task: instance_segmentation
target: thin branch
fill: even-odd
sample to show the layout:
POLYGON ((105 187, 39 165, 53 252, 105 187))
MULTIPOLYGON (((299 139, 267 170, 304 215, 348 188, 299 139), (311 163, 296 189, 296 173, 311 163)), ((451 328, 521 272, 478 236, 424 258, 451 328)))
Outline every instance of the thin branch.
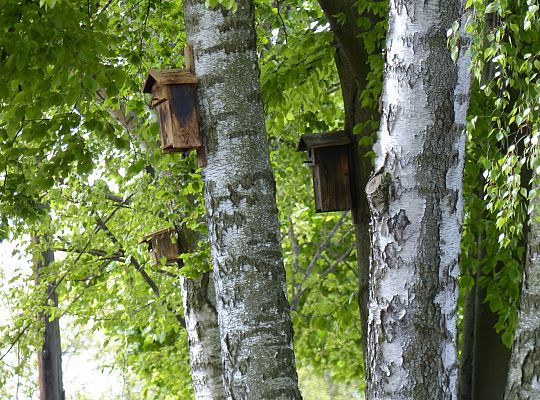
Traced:
POLYGON ((18 342, 20 339, 26 332, 29 328, 30 327, 30 323, 27 323, 21 330, 17 335, 12 341, 10 344, 9 348, 7 350, 4 354, 0 356, 0 361, 2 361, 13 348, 18 342))
POLYGON ((124 198, 123 198, 119 196, 114 195, 110 193, 108 193, 105 195, 106 199, 107 199, 117 203, 124 203, 124 198))
POLYGON ((98 217, 100 216, 96 217, 97 224, 106 234, 113 243, 118 246, 118 253, 119 251, 121 255, 124 255, 124 250, 122 245, 118 240, 116 237, 110 230, 100 217, 98 217))
POLYGON ((113 0, 108 0, 108 1, 96 14, 96 15, 100 15, 103 12, 112 4, 113 0))
POLYGON ((290 225, 289 226, 288 233, 291 245, 291 249, 293 256, 293 270, 294 272, 292 280, 292 297, 294 298, 299 287, 295 279, 296 274, 299 270, 299 257, 300 251, 297 239, 294 230, 294 225, 292 219, 293 218, 289 218, 290 225))
POLYGON ((280 20, 282 26, 285 39, 285 41, 283 42, 287 43, 288 42, 288 38, 287 29, 282 15, 281 14, 281 6, 279 0, 276 0, 277 7, 277 15, 280 20))
MULTIPOLYGON (((91 249, 84 251, 84 254, 86 254, 99 257, 104 257, 109 255, 110 254, 106 252, 103 250, 91 249)), ((56 247, 51 249, 53 251, 69 253, 73 252, 75 253, 79 253, 79 254, 83 251, 81 250, 71 249, 60 247, 56 247)))
POLYGON ((156 271, 157 272, 164 275, 171 277, 176 279, 180 277, 180 275, 175 274, 165 270, 161 269, 158 268, 156 271))
POLYGON ((317 262, 323 253, 329 246, 332 239, 335 235, 340 226, 344 223, 345 217, 347 216, 347 212, 343 212, 340 218, 336 223, 329 235, 327 237, 325 241, 321 244, 317 250, 315 255, 307 268, 303 278, 302 285, 305 283, 315 266, 317 262))
MULTIPOLYGON (((335 270, 337 267, 339 265, 347 259, 355 248, 355 246, 351 246, 329 267, 321 273, 319 277, 323 278, 335 270)), ((312 289, 308 287, 304 287, 292 298, 291 303, 291 309, 295 311, 298 307, 301 297, 308 291, 312 289)))
MULTIPOLYGON (((157 298, 161 297, 159 288, 153 279, 149 275, 144 268, 132 254, 130 257, 130 264, 135 267, 135 270, 140 274, 143 279, 151 289, 157 298)), ((118 247, 118 251, 125 255, 125 251, 122 245, 116 237, 103 221, 101 221, 98 216, 98 223, 102 230, 104 230, 113 243, 115 243, 118 247)), ((167 301, 166 299, 163 299, 161 304, 166 306, 167 310, 173 313, 180 324, 184 327, 186 326, 185 319, 180 315, 176 313, 172 307, 167 301)))
MULTIPOLYGON (((65 280, 67 276, 73 269, 82 256, 88 249, 92 241, 94 235, 98 233, 101 228, 97 225, 92 232, 87 242, 72 264, 67 270, 60 278, 60 279, 51 286, 51 291, 49 295, 65 280)), ((131 194, 121 203, 118 204, 115 208, 103 222, 105 225, 122 207, 122 206, 129 202, 134 195, 135 194, 131 194)))

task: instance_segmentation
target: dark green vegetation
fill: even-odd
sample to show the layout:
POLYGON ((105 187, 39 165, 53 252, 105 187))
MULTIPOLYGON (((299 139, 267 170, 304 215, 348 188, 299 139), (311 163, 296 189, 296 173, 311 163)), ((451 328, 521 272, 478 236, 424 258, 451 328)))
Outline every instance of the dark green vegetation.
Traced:
MULTIPOLYGON (((158 145, 159 128, 140 88, 149 68, 181 68, 185 43, 181 1, 40 2, 5 0, 0 7, 0 237, 29 242, 21 251, 38 255, 49 248, 66 255, 42 270, 41 286, 34 285, 33 276, 21 272, 16 280, 2 283, 8 291, 14 320, 0 327, 0 357, 16 349, 20 355, 18 365, 0 363, 0 386, 12 375, 26 376, 33 367, 30 361, 42 336, 38 315, 68 316, 82 326, 91 321, 96 329, 104 330, 108 339, 102 346, 118 349, 118 368, 130 368, 149 398, 185 398, 191 393, 187 347, 182 322, 178 273, 195 276, 212 268, 205 239, 189 245, 199 251, 183 255, 184 267, 154 265, 138 241, 144 234, 177 224, 205 235, 202 182, 194 155, 163 155, 158 145), (43 305, 43 294, 51 282, 56 289, 60 306, 43 305), (29 236, 45 237, 38 246, 30 243, 29 236)), ((282 237, 295 332, 297 363, 339 382, 361 382, 363 377, 358 299, 358 272, 354 228, 347 213, 314 214, 309 168, 302 165, 304 155, 295 151, 300 135, 340 129, 354 121, 356 133, 372 132, 378 123, 377 110, 383 64, 379 49, 384 46, 384 22, 372 23, 387 12, 385 2, 334 1, 353 13, 331 11, 332 29, 351 22, 359 29, 367 55, 353 65, 353 76, 362 75, 354 65, 368 65, 370 71, 355 104, 374 111, 374 119, 346 116, 341 86, 348 74, 336 70, 332 31, 317 1, 255 1, 256 5, 261 81, 272 164, 276 176, 282 237)), ((536 0, 511 2, 468 2, 477 10, 469 28, 472 37, 474 82, 471 97, 465 176, 465 213, 462 265, 463 327, 474 325, 472 342, 463 335, 463 352, 476 353, 472 377, 491 367, 475 344, 493 330, 477 316, 489 314, 496 325, 494 338, 511 347, 516 322, 530 201, 537 191, 529 182, 537 171, 540 80, 540 22, 536 0)), ((369 134, 361 137, 360 145, 370 147, 375 135, 369 134)), ((344 48, 356 39, 341 41, 344 48)), ((370 152, 362 153, 369 166, 370 152)), ((0 397, 12 398, 0 388, 0 397)), ((220 3, 233 8, 233 0, 220 3)))

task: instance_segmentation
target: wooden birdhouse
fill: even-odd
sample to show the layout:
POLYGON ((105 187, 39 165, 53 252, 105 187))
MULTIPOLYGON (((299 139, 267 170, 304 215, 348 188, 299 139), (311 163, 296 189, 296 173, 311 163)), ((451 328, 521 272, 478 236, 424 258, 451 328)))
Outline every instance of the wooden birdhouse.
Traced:
POLYGON ((150 251, 155 261, 159 264, 164 256, 168 265, 178 261, 180 252, 178 241, 173 237, 177 235, 175 228, 168 228, 143 236, 140 243, 147 243, 150 251))
POLYGON ((341 131, 334 133, 306 134, 301 137, 298 147, 298 151, 307 151, 308 159, 307 163, 312 167, 313 183, 314 188, 316 212, 323 212, 349 210, 352 208, 352 203, 350 174, 352 169, 350 155, 350 140, 346 133, 341 131))
MULTIPOLYGON (((149 70, 143 89, 143 93, 151 93, 152 97, 151 104, 156 109, 160 132, 162 148, 165 153, 178 152, 184 152, 202 147, 202 141, 200 136, 197 106, 197 80, 193 72, 193 68, 188 63, 189 69, 157 69, 149 70)), ((185 59, 191 60, 191 55, 185 59)))

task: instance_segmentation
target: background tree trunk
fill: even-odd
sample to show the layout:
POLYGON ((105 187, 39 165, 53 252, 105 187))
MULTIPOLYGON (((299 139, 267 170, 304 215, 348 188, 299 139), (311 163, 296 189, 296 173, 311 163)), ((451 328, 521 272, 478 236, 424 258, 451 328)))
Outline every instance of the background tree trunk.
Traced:
POLYGON ((184 7, 185 21, 188 42, 194 49, 195 72, 199 81, 198 88, 201 122, 208 162, 204 169, 205 197, 215 282, 226 395, 231 399, 300 399, 293 348, 293 337, 278 228, 274 178, 270 167, 259 84, 253 2, 248 0, 236 1, 237 8, 235 12, 223 10, 220 5, 214 9, 205 8, 205 0, 187 0, 184 7))
POLYGON ((475 400, 502 400, 503 398, 508 372, 508 366, 510 351, 502 342, 501 335, 496 332, 495 325, 499 318, 497 314, 491 311, 488 302, 485 302, 486 294, 486 290, 477 286, 475 305, 474 359, 472 381, 472 396, 468 399, 475 400))
MULTIPOLYGON (((507 379, 510 350, 503 344, 501 335, 496 332, 495 326, 499 316, 491 310, 488 302, 486 302, 486 289, 479 286, 479 279, 483 275, 480 267, 474 278, 476 283, 466 296, 463 314, 463 336, 461 346, 460 372, 458 398, 462 400, 503 400, 505 385, 507 379)), ((486 255, 481 243, 486 239, 482 233, 477 236, 479 266, 486 255)), ((477 194, 483 198, 483 191, 477 194)), ((488 218, 485 214, 480 219, 488 218)))
MULTIPOLYGON (((62 358, 59 319, 50 320, 46 312, 41 314, 41 318, 44 324, 44 342, 38 357, 39 400, 65 400, 62 378, 62 358)), ((42 269, 50 265, 54 260, 54 252, 48 249, 35 258, 35 269, 36 283, 40 284, 40 280, 42 273, 42 269)), ((54 283, 48 283, 46 290, 45 304, 58 306, 58 301, 54 283)), ((40 238, 33 238, 36 244, 40 243, 40 238)))
MULTIPOLYGON (((511 357, 505 399, 509 400, 524 399, 530 400, 540 398, 540 315, 538 311, 540 306, 540 198, 537 194, 532 201, 534 209, 530 217, 530 223, 527 238, 526 261, 523 276, 518 322, 511 357)), ((533 188, 539 188, 540 179, 536 176, 533 188)))
MULTIPOLYGON (((362 339, 364 355, 367 342, 367 318, 370 242, 369 226, 370 218, 367 198, 363 189, 366 185, 373 168, 371 164, 371 159, 366 156, 371 147, 359 143, 360 139, 375 134, 374 129, 367 124, 360 134, 353 135, 353 127, 359 123, 364 123, 380 119, 379 114, 375 104, 372 108, 360 106, 360 93, 366 88, 368 75, 370 71, 367 59, 369 55, 361 38, 362 32, 356 21, 359 17, 355 0, 318 0, 325 14, 335 38, 334 42, 336 47, 336 65, 340 79, 345 111, 344 129, 350 136, 352 145, 352 156, 354 172, 352 186, 355 191, 353 198, 353 216, 356 229, 356 242, 359 278, 358 302, 362 332, 362 339), (345 22, 340 22, 335 18, 341 14, 345 14, 345 22)), ((378 18, 372 15, 368 15, 373 27, 378 22, 378 18)))
POLYGON ((368 378, 366 394, 368 399, 455 399, 457 395, 457 330, 456 319, 462 213, 462 182, 465 140, 464 130, 470 80, 466 69, 460 69, 452 62, 447 44, 446 32, 459 17, 460 2, 407 1, 390 3, 381 124, 378 140, 374 148, 376 154, 375 171, 366 188, 372 216, 372 258, 370 282, 368 332, 368 378))
MULTIPOLYGON (((197 278, 187 278, 181 274, 180 279, 184 313, 189 343, 190 362, 191 374, 196 400, 221 400, 226 398, 223 382, 223 368, 221 360, 221 352, 215 290, 212 272, 204 272, 197 278)), ((177 230, 179 234, 180 253, 188 253, 196 251, 197 234, 180 225, 177 230)), ((179 261, 179 268, 183 265, 183 261, 179 261)))

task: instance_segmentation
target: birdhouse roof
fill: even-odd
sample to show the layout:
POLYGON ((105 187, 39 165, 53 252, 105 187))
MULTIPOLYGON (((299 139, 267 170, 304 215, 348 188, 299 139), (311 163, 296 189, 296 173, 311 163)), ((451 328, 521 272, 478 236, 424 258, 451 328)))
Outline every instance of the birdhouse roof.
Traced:
POLYGON ((186 69, 152 69, 148 71, 148 75, 144 83, 143 88, 143 93, 151 93, 152 88, 155 83, 162 85, 181 84, 197 84, 197 79, 193 73, 186 69))
POLYGON ((142 237, 139 243, 151 242, 152 238, 163 235, 168 233, 171 234, 176 232, 176 228, 166 228, 146 235, 142 237))
POLYGON ((336 132, 331 132, 312 134, 305 134, 301 136, 300 141, 298 145, 298 151, 304 151, 310 149, 327 147, 334 146, 346 145, 351 142, 346 132, 342 131, 336 132))

